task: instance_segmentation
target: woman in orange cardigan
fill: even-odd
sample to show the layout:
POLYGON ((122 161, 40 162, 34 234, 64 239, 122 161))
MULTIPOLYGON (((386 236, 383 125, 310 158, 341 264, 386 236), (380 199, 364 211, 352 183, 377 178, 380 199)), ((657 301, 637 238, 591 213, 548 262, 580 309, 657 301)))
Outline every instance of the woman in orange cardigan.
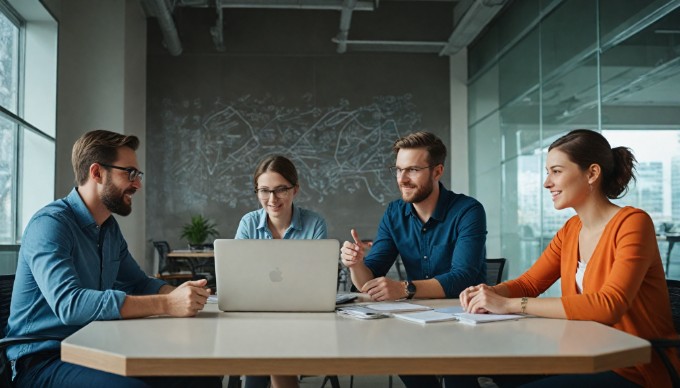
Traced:
MULTIPOLYGON (((547 176, 543 186, 550 191, 556 209, 573 208, 577 213, 557 233, 536 263, 519 278, 492 287, 480 285, 466 289, 460 295, 461 305, 469 312, 524 313, 541 317, 596 321, 645 339, 677 337, 673 326, 668 293, 652 220, 644 211, 631 207, 620 207, 610 202, 626 191, 633 174, 635 159, 629 148, 617 147, 613 149, 601 134, 588 130, 573 130, 550 145, 546 163, 547 176), (562 298, 536 298, 561 277, 562 298)), ((593 374, 536 377, 526 386, 601 386, 632 387, 637 386, 662 387, 671 386, 670 378, 658 356, 652 354, 652 363, 593 374)))

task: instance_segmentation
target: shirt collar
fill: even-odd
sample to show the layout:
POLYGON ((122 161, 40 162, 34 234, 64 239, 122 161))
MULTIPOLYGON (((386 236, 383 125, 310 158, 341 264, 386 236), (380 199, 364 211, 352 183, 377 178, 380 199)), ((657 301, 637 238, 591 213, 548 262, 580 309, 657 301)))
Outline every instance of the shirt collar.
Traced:
POLYGON ((291 229, 300 230, 302 229, 302 222, 300 213, 293 204, 292 205, 292 215, 291 224, 289 228, 291 229))
MULTIPOLYGON (((292 208, 292 216, 291 223, 288 229, 302 230, 302 222, 300 213, 297 209, 293 203, 292 208)), ((260 208, 259 211, 259 221, 257 227, 258 230, 264 230, 268 228, 267 221, 267 214, 264 208, 260 208)))
MULTIPOLYGON (((440 182, 438 182, 439 190, 439 194, 436 206, 431 218, 441 222, 446 218, 446 211, 450 200, 449 198, 454 193, 450 191, 440 182)), ((412 203, 408 203, 405 209, 405 215, 417 216, 415 209, 412 203)))
POLYGON ((89 210, 80 196, 78 192, 77 187, 74 187, 65 199, 73 211, 77 222, 80 227, 83 228, 89 227, 96 224, 95 220, 89 210))

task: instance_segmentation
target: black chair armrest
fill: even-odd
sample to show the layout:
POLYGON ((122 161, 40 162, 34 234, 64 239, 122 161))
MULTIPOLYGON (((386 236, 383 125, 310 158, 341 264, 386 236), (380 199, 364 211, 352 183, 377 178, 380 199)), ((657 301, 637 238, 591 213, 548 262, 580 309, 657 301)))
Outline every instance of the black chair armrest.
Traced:
POLYGON ((675 387, 680 387, 680 377, 674 367, 670 360, 666 351, 665 350, 671 348, 680 349, 680 339, 651 339, 650 342, 654 350, 658 355, 666 368, 670 376, 674 388, 675 387))
POLYGON ((3 350, 10 346, 23 344, 43 341, 50 340, 61 341, 64 339, 60 337, 48 336, 27 336, 25 337, 7 337, 0 339, 0 350, 3 350))
POLYGON ((63 338, 51 336, 27 336, 23 337, 6 337, 0 339, 0 386, 5 387, 12 387, 12 372, 9 361, 6 356, 5 350, 8 346, 51 340, 61 341, 63 338))

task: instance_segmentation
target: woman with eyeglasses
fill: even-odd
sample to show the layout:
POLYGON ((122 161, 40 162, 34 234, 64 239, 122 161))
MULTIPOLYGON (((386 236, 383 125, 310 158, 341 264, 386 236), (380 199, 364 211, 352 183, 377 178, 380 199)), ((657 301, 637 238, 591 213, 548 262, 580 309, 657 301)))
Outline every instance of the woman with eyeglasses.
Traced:
MULTIPOLYGON (((293 201, 299 190, 298 177, 297 171, 293 163, 285 157, 278 155, 273 155, 265 158, 258 165, 253 176, 254 190, 263 208, 248 213, 242 217, 235 238, 240 239, 327 239, 327 228, 325 220, 317 213, 294 205, 293 201)), ((271 376, 272 387, 298 387, 298 381, 296 376, 271 376)), ((269 377, 247 376, 245 388, 252 388, 267 387, 269 377)))

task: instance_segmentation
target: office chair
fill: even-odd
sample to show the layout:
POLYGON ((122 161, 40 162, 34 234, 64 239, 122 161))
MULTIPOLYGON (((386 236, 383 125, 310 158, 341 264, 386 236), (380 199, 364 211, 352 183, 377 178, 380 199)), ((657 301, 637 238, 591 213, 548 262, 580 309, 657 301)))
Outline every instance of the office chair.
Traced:
POLYGON ((47 340, 62 340, 61 338, 51 337, 34 337, 4 337, 9 316, 15 274, 10 275, 0 275, 0 386, 5 387, 9 387, 13 386, 12 379, 12 371, 10 363, 6 356, 5 349, 10 346, 47 340))
POLYGON ((191 273, 181 273, 180 269, 175 260, 168 260, 167 255, 171 250, 167 241, 153 241, 153 245, 157 252, 158 256, 158 263, 155 269, 156 271, 155 277, 163 280, 174 286, 176 286, 188 280, 192 280, 195 276, 191 273))
POLYGON ((506 258, 493 258, 491 259, 486 259, 487 271, 486 284, 492 286, 501 283, 504 267, 506 262, 506 258))
MULTIPOLYGON (((668 356, 668 349, 671 349, 677 352, 680 347, 680 339, 651 339, 650 342, 654 350, 659 356, 666 368, 671 378, 673 387, 680 387, 680 377, 677 370, 676 371, 668 356)), ((676 333, 680 333, 680 281, 678 280, 666 279, 669 296, 673 322, 676 333)))

